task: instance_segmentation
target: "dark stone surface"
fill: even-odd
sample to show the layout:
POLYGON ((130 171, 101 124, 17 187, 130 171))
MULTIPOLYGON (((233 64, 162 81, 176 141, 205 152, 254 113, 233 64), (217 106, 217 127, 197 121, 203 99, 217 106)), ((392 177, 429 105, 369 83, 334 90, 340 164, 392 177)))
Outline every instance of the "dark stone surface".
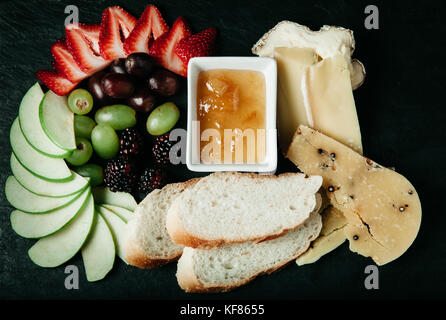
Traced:
MULTIPOLYGON (((273 275, 260 277, 255 281, 230 293, 215 295, 186 295, 176 284, 175 263, 156 270, 140 270, 130 267, 117 260, 115 267, 104 280, 97 283, 87 283, 80 254, 66 264, 78 265, 80 272, 80 290, 67 290, 64 286, 64 266, 47 270, 34 265, 27 256, 27 251, 34 241, 21 238, 12 231, 8 217, 12 209, 1 192, 0 207, 0 299, 28 298, 33 299, 125 299, 129 298, 162 299, 224 299, 228 298, 275 299, 353 298, 367 299, 390 298, 446 298, 446 249, 443 185, 445 176, 445 109, 444 54, 446 47, 445 3, 441 1, 374 1, 380 10, 380 29, 371 31, 364 28, 364 8, 369 3, 362 1, 242 1, 226 0, 222 1, 155 1, 170 25, 179 14, 185 16, 195 32, 212 25, 219 29, 219 55, 251 55, 251 47, 262 35, 279 21, 288 19, 317 28, 324 24, 340 25, 354 30, 357 44, 355 56, 365 64, 368 73, 365 84, 354 92, 363 136, 364 151, 367 156, 385 166, 394 167, 414 184, 422 200, 423 218, 420 232, 412 247, 399 259, 380 268, 380 289, 368 291, 364 287, 364 268, 373 262, 349 251, 347 243, 321 259, 318 263, 298 268, 294 263, 273 275)), ((9 173, 9 128, 18 111, 18 105, 24 93, 36 80, 33 73, 39 69, 50 68, 50 45, 63 36, 64 9, 67 4, 76 4, 80 10, 80 21, 84 23, 99 23, 102 9, 110 5, 119 4, 137 17, 148 3, 144 1, 47 1, 29 0, 25 1, 1 1, 0 6, 0 94, 1 107, 0 126, 0 186, 3 190, 5 181, 9 173)), ((176 179, 183 180, 194 175, 181 167, 176 170, 176 179)), ((176 100, 184 114, 186 107, 185 90, 176 100)), ((280 160, 281 171, 295 170, 286 160, 280 160)))

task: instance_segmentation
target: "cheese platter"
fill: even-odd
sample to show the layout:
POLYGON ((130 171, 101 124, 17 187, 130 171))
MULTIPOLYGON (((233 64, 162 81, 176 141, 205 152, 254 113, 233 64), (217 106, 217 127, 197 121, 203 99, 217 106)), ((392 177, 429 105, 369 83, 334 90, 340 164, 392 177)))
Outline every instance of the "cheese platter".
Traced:
MULTIPOLYGON (((336 297, 336 287, 343 297, 367 296, 370 292, 363 284, 369 264, 377 267, 387 288, 377 292, 378 297, 436 295, 429 274, 424 283, 420 259, 428 257, 426 231, 435 227, 431 195, 426 197, 426 189, 438 193, 440 172, 435 174, 428 152, 436 151, 440 161, 446 156, 441 147, 441 120, 444 116, 434 95, 422 99, 418 91, 437 85, 439 71, 427 64, 425 71, 413 66, 413 50, 397 61, 395 50, 383 51, 396 31, 394 22, 372 30, 364 24, 366 3, 350 4, 337 10, 335 4, 321 1, 321 7, 289 2, 290 10, 275 7, 273 16, 268 15, 268 3, 260 1, 255 10, 246 3, 233 16, 223 3, 151 3, 122 1, 95 6, 81 0, 79 21, 69 21, 62 2, 52 8, 46 3, 41 11, 49 21, 38 27, 48 31, 44 43, 37 43, 29 63, 21 57, 25 49, 12 46, 17 58, 3 47, 1 53, 20 67, 20 86, 11 76, 4 79, 6 86, 14 86, 1 126, 5 133, 3 217, 0 223, 1 248, 12 242, 14 250, 6 249, 1 282, 11 289, 18 279, 11 267, 15 263, 25 278, 48 277, 56 288, 49 296, 66 297, 63 281, 66 266, 78 267, 80 285, 85 297, 95 297, 102 288, 109 288, 104 297, 117 298, 124 287, 134 297, 184 298, 193 293, 219 292, 226 297, 271 298, 275 296, 299 298, 336 297), (416 86, 406 68, 411 68, 418 78, 428 69, 434 78, 416 86), (402 269, 414 279, 421 291, 403 283, 402 269)), ((39 288, 30 285, 26 294, 15 288, 0 294, 5 297, 34 296, 39 288)), ((32 29, 24 23, 18 30, 33 44, 32 29)), ((407 49, 409 42, 397 39, 393 48, 407 49)), ((0 13, 0 23, 11 24, 12 18, 0 13)), ((381 15, 397 9, 381 5, 381 15)), ((5 3, 3 12, 14 10, 14 3, 5 3)), ((11 35, 0 41, 10 43, 11 35)), ((437 243, 440 253, 445 245, 437 243)), ((441 264, 429 267, 437 271, 441 264)), ((2 96, 9 96, 3 87, 2 96)))

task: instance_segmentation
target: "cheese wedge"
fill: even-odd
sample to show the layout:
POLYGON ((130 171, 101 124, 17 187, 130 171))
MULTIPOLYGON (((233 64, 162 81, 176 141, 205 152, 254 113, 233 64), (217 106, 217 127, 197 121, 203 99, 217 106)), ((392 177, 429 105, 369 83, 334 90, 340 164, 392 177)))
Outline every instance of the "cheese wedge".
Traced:
POLYGON ((346 146, 319 132, 305 126, 300 126, 294 137, 287 154, 288 158, 302 171, 308 175, 319 175, 323 177, 323 187, 332 205, 342 212, 347 221, 344 232, 350 244, 350 250, 365 256, 370 256, 379 266, 394 260, 400 256, 410 247, 417 235, 421 222, 422 210, 420 200, 415 189, 407 179, 393 170, 386 168, 359 154, 346 146))
MULTIPOLYGON (((274 57, 277 63, 278 73, 277 111, 279 143, 282 152, 286 153, 295 132, 299 125, 312 126, 354 148, 357 152, 362 153, 361 137, 352 90, 357 88, 363 83, 365 76, 365 68, 359 60, 351 58, 355 45, 352 31, 344 28, 328 26, 324 26, 318 31, 313 31, 306 27, 290 21, 282 21, 269 31, 253 46, 252 51, 255 55, 274 57)), ((347 238, 341 230, 337 230, 315 241, 312 248, 296 263, 301 264, 314 262, 344 242, 347 238)), ((334 214, 332 209, 327 212, 332 225, 344 224, 345 220, 342 215, 334 214)))
POLYGON ((362 153, 361 134, 352 90, 348 65, 344 58, 340 54, 326 59, 306 69, 302 85, 303 85, 302 91, 304 96, 304 102, 309 126, 318 130, 353 149, 359 153, 362 153))
POLYGON ((278 47, 274 49, 273 57, 276 58, 278 73, 277 108, 277 114, 280 146, 285 146, 284 151, 289 145, 294 134, 300 124, 309 125, 304 102, 304 95, 301 88, 306 69, 310 66, 318 62, 318 56, 313 49, 307 48, 298 48, 278 47))
POLYGON ((322 59, 326 59, 336 55, 342 55, 347 62, 351 75, 352 88, 356 89, 363 83, 365 76, 365 67, 357 60, 351 58, 355 48, 355 40, 353 35, 353 31, 342 27, 330 26, 324 25, 319 31, 312 31, 306 26, 290 21, 281 21, 259 39, 252 49, 252 53, 259 56, 268 57, 272 57, 274 53, 274 49, 278 47, 301 48, 312 48, 322 59))
POLYGON ((344 227, 347 225, 347 221, 341 212, 332 206, 328 206, 322 213, 322 222, 323 226, 319 237, 314 241, 312 243, 309 249, 302 255, 296 259, 296 263, 300 266, 316 262, 319 258, 335 249, 345 242, 346 238, 344 231, 344 227))

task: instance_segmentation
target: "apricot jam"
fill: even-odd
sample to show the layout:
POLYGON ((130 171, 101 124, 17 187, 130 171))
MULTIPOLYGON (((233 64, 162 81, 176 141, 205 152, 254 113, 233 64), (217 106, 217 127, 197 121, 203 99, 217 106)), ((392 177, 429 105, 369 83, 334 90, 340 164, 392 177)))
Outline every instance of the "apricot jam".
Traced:
POLYGON ((265 122, 266 108, 266 92, 264 75, 258 71, 223 69, 200 71, 198 78, 197 89, 197 118, 200 123, 200 159, 205 162, 222 163, 254 163, 263 161, 266 153, 265 147, 266 141, 265 122))

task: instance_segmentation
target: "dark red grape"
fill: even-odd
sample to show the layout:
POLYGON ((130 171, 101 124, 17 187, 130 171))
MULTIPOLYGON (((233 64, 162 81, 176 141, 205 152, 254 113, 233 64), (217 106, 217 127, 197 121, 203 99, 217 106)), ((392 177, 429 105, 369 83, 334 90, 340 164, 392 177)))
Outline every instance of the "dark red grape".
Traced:
POLYGON ((125 60, 125 68, 127 73, 133 76, 140 78, 147 78, 152 70, 153 64, 151 57, 147 53, 141 52, 137 52, 129 55, 125 60))
POLYGON ((153 73, 148 80, 148 84, 150 89, 161 96, 166 97, 171 96, 178 92, 180 85, 179 79, 174 73, 164 69, 160 69, 153 73))
POLYGON ((113 73, 117 73, 124 74, 126 73, 125 64, 126 59, 124 58, 120 58, 112 61, 109 67, 109 71, 113 73))
POLYGON ((131 79, 127 75, 118 73, 107 73, 102 79, 102 88, 105 94, 113 98, 120 99, 125 99, 131 96, 134 90, 134 85, 131 79))
POLYGON ((104 104, 108 103, 110 99, 109 98, 103 91, 101 82, 103 77, 106 75, 106 71, 99 71, 91 76, 88 80, 88 90, 92 95, 94 99, 95 102, 99 104, 104 104))
POLYGON ((138 87, 134 92, 132 96, 127 100, 127 104, 137 111, 138 112, 142 112, 146 113, 151 111, 154 108, 156 101, 155 95, 147 88, 143 87, 138 87))

